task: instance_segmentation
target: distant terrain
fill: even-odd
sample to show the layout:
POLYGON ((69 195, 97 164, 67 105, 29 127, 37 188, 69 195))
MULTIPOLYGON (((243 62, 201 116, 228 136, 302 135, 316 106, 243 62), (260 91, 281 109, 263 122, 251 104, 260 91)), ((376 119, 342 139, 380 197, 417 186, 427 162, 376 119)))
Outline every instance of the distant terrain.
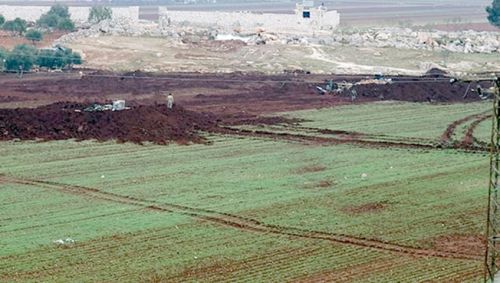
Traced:
MULTIPOLYGON (((392 23, 404 25, 413 24, 425 24, 442 23, 453 24, 485 23, 485 7, 492 2, 488 0, 467 1, 463 0, 454 1, 448 0, 433 1, 425 0, 358 0, 354 1, 340 0, 338 1, 316 1, 316 4, 324 3, 330 9, 338 10, 341 14, 342 24, 351 26, 392 23)), ((150 6, 165 5, 173 10, 188 10, 247 11, 277 13, 293 13, 296 1, 220 1, 216 4, 179 4, 172 1, 113 1, 110 5, 131 5, 150 6)), ((40 0, 22 1, 2 0, 0 4, 19 5, 52 5, 54 1, 40 0)), ((89 6, 89 1, 71 0, 57 2, 72 5, 89 6)), ((485 25, 480 28, 491 29, 485 25)), ((144 12, 146 19, 148 13, 144 12)))

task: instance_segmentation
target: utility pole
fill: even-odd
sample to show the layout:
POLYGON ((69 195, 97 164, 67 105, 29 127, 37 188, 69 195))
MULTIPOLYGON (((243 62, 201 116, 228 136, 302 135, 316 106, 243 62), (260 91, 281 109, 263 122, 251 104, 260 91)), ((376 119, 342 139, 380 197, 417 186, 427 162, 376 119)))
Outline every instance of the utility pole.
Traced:
POLYGON ((486 234, 487 238, 485 260, 485 282, 494 282, 495 276, 499 270, 500 264, 500 178, 500 79, 498 76, 495 80, 496 87, 493 92, 493 110, 494 112, 492 124, 490 162, 490 173, 489 184, 488 203, 487 226, 486 234))

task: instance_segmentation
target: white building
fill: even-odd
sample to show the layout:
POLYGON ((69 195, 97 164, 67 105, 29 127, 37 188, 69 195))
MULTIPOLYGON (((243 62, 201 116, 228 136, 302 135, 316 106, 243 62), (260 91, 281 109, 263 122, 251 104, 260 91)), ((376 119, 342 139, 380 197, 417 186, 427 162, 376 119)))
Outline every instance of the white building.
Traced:
POLYGON ((269 32, 286 33, 307 33, 322 30, 329 30, 334 29, 340 24, 340 17, 337 11, 328 11, 324 6, 316 7, 308 7, 301 4, 296 7, 294 14, 283 14, 244 12, 222 12, 188 11, 171 11, 164 7, 160 7, 159 11, 160 27, 164 27, 171 24, 186 23, 203 26, 210 26, 222 28, 228 31, 253 32, 260 30, 269 32))

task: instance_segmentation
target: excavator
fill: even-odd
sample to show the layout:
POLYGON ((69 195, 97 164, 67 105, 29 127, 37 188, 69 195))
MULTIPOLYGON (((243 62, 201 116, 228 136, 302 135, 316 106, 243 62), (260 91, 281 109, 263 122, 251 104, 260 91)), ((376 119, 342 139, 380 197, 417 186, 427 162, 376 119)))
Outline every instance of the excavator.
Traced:
POLYGON ((354 86, 359 85, 376 84, 378 85, 391 84, 393 79, 384 77, 383 74, 375 74, 375 76, 371 79, 366 79, 353 83, 348 82, 344 80, 345 81, 339 82, 335 82, 331 79, 326 81, 325 87, 320 86, 316 86, 316 89, 320 95, 330 94, 337 95, 349 90, 354 86))

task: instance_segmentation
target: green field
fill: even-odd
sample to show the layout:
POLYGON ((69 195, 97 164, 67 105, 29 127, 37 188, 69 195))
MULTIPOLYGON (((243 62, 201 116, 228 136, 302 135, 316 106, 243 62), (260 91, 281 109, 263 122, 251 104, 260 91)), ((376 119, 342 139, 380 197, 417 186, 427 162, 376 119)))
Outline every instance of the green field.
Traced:
MULTIPOLYGON (((272 138, 208 135, 211 145, 167 146, 65 141, 55 142, 1 142, 0 148, 0 281, 39 282, 140 281, 163 282, 195 281, 210 282, 281 282, 286 281, 321 282, 473 282, 481 280, 489 159, 487 154, 452 150, 361 146, 357 144, 316 144, 272 138), (74 244, 56 245, 53 240, 69 238, 76 240, 74 244)), ((488 110, 488 103, 441 105, 401 103, 384 103, 295 112, 285 115, 308 120, 301 127, 353 131, 383 136, 439 140, 447 125, 458 119, 488 110)), ((479 136, 487 138, 487 121, 477 128, 479 136)), ((276 127, 271 130, 298 131, 276 127)))
POLYGON ((416 138, 425 138, 438 140, 448 125, 454 121, 469 115, 475 114, 491 110, 491 102, 482 102, 463 104, 439 104, 435 105, 420 103, 394 102, 389 102, 338 107, 333 109, 324 109, 301 111, 290 113, 287 116, 309 120, 309 122, 303 123, 304 126, 318 128, 322 128, 334 130, 348 130, 358 132, 372 134, 416 138))

